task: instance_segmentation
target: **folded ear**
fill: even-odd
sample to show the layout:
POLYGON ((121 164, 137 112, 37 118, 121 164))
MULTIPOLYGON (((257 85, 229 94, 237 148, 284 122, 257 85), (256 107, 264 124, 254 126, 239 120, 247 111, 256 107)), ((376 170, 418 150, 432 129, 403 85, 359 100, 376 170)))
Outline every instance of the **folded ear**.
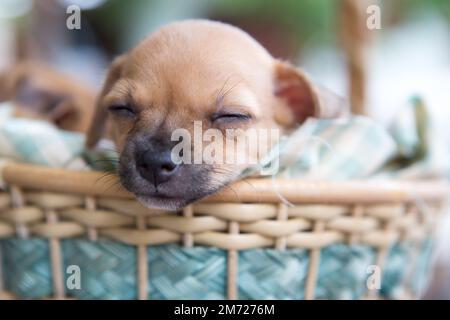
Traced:
POLYGON ((25 65, 19 65, 17 66, 11 67, 5 70, 0 73, 0 101, 6 101, 12 99, 16 93, 18 87, 25 76, 25 65))
POLYGON ((105 130, 108 112, 106 107, 101 104, 104 95, 108 93, 114 84, 120 77, 122 72, 122 68, 125 60, 125 56, 120 56, 115 58, 110 67, 105 81, 102 89, 97 99, 95 107, 94 115, 90 126, 87 133, 86 142, 86 148, 93 148, 104 134, 105 130))
POLYGON ((10 99, 12 89, 12 85, 10 80, 9 82, 8 76, 6 72, 2 72, 1 74, 0 72, 0 102, 6 101, 10 99))
POLYGON ((63 127, 65 127, 65 124, 70 123, 68 124, 75 122, 76 118, 78 115, 78 111, 72 99, 68 97, 62 97, 54 101, 54 105, 50 106, 48 117, 54 123, 63 127))
POLYGON ((290 109, 297 123, 303 123, 308 117, 325 118, 333 118, 343 116, 349 114, 349 106, 345 99, 340 97, 329 90, 312 83, 305 73, 286 62, 277 61, 275 64, 275 95, 283 101, 290 109))

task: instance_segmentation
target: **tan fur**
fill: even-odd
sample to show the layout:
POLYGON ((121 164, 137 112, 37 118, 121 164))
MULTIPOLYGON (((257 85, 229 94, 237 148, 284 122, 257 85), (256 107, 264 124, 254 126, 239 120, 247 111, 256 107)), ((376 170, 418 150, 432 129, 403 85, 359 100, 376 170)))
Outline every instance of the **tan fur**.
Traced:
MULTIPOLYGON (((144 133, 151 137, 170 132, 178 128, 185 128, 192 132, 192 125, 195 120, 203 121, 203 129, 214 128, 221 130, 229 128, 276 128, 283 131, 291 129, 305 120, 308 116, 327 117, 336 117, 345 110, 345 105, 337 98, 329 105, 329 98, 325 101, 323 97, 331 95, 314 85, 304 74, 287 63, 276 60, 250 36, 239 29, 222 23, 202 20, 189 20, 170 24, 156 31, 134 49, 115 60, 111 67, 101 94, 97 102, 96 114, 88 135, 87 146, 93 147, 103 134, 109 106, 126 103, 132 105, 138 114, 135 119, 125 118, 110 114, 109 118, 112 122, 113 134, 119 153, 125 153, 126 146, 139 135, 144 133), (252 116, 251 120, 218 127, 209 120, 210 115, 222 109, 234 111, 244 111, 252 116)), ((213 169, 212 177, 207 183, 210 190, 214 191, 236 178, 243 166, 220 165, 213 169)), ((145 192, 139 188, 130 188, 135 193, 145 192)), ((133 161, 130 155, 126 161, 133 161)), ((171 206, 166 203, 162 206, 171 206)))
POLYGON ((95 91, 83 85, 80 81, 69 76, 61 73, 46 65, 35 62, 22 62, 11 67, 0 75, 0 101, 11 100, 14 105, 14 114, 19 117, 43 119, 54 123, 59 127, 63 129, 73 131, 86 132, 90 124, 94 110, 95 98, 95 91), (33 101, 24 101, 21 92, 24 91, 32 92, 35 95, 41 96, 39 110, 30 105, 33 101))

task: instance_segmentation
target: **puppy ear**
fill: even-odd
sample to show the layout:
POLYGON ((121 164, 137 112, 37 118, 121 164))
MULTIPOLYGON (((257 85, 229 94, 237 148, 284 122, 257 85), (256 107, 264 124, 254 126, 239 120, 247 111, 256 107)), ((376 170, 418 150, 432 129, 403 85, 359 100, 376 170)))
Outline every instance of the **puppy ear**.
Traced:
POLYGON ((18 88, 20 84, 23 80, 25 76, 25 67, 22 65, 17 65, 19 66, 9 68, 0 73, 0 101, 4 101, 11 100, 15 95, 18 88))
POLYGON ((107 94, 110 90, 114 84, 120 77, 122 72, 122 68, 125 60, 125 56, 120 56, 115 58, 110 67, 102 90, 97 98, 94 114, 91 124, 87 132, 86 143, 86 148, 93 148, 97 143, 103 135, 105 130, 106 124, 107 114, 108 116, 107 108, 102 105, 101 102, 105 94, 107 94))
POLYGON ((10 99, 11 93, 11 84, 8 78, 7 72, 3 72, 1 73, 0 74, 0 102, 6 101, 10 99))
POLYGON ((49 119, 54 123, 58 125, 63 125, 67 123, 73 123, 78 115, 78 111, 75 105, 73 100, 69 98, 62 97, 55 99, 53 104, 49 110, 49 119))
POLYGON ((325 118, 333 118, 346 115, 349 111, 348 103, 342 98, 330 91, 317 85, 312 83, 310 79, 300 70, 285 62, 277 61, 275 65, 275 95, 283 101, 290 109, 295 118, 296 123, 303 123, 308 117, 325 118))

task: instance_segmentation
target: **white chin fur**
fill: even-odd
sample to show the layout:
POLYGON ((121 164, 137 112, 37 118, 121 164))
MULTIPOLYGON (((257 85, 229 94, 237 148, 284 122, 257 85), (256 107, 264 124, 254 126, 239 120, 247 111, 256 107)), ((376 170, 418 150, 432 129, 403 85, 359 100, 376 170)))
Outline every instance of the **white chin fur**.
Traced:
POLYGON ((148 196, 136 196, 137 200, 144 206, 148 208, 167 210, 172 211, 176 211, 182 208, 186 205, 187 205, 186 201, 184 201, 180 199, 172 199, 160 198, 148 196))

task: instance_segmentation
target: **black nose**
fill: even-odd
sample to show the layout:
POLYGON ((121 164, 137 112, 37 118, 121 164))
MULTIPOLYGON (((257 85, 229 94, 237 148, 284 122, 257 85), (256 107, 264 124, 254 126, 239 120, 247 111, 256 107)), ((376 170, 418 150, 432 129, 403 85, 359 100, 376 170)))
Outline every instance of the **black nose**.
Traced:
POLYGON ((156 152, 152 150, 146 150, 140 154, 137 158, 136 165, 138 170, 142 177, 154 184, 156 188, 158 185, 167 181, 173 176, 179 166, 172 162, 171 157, 170 151, 160 152, 156 152))

